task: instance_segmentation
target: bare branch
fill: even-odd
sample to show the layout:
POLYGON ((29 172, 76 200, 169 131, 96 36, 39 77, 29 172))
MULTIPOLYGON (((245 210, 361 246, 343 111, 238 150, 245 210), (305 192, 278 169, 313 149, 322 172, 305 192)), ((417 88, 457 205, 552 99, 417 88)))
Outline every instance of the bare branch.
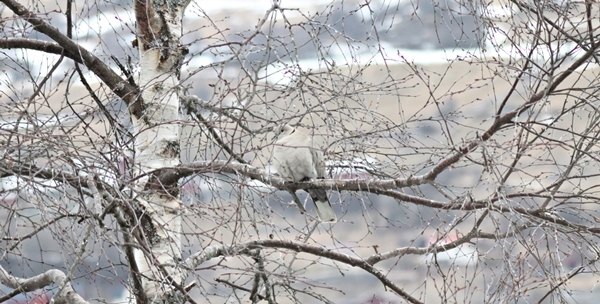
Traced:
POLYGON ((392 290, 407 301, 411 303, 423 303, 414 298, 388 279, 385 275, 362 259, 357 258, 318 246, 283 240, 256 240, 229 247, 221 245, 211 246, 200 252, 189 257, 186 263, 191 269, 202 263, 216 257, 241 254, 247 254, 250 249, 277 248, 293 250, 294 251, 307 253, 344 263, 351 266, 358 267, 370 273, 379 279, 384 285, 392 290))
POLYGON ((7 7, 33 25, 40 32, 48 36, 58 43, 63 48, 73 56, 77 57, 107 85, 116 94, 129 106, 132 113, 138 117, 142 117, 143 103, 140 98, 137 88, 132 87, 128 82, 124 80, 98 58, 90 52, 80 46, 63 34, 57 29, 32 13, 24 6, 16 1, 12 0, 1 0, 7 7))
POLYGON ((63 54, 67 57, 78 63, 83 63, 80 57, 74 55, 67 51, 57 43, 53 42, 38 40, 27 38, 4 38, 0 40, 0 48, 9 49, 28 49, 40 51, 47 53, 58 55, 62 55, 63 54))
POLYGON ((62 271, 55 269, 49 270, 37 276, 29 278, 18 278, 9 274, 3 267, 0 267, 0 282, 5 285, 14 289, 18 289, 22 292, 30 292, 53 284, 57 286, 64 284, 64 288, 54 296, 54 301, 57 303, 87 303, 73 288, 70 283, 66 283, 67 278, 62 271))

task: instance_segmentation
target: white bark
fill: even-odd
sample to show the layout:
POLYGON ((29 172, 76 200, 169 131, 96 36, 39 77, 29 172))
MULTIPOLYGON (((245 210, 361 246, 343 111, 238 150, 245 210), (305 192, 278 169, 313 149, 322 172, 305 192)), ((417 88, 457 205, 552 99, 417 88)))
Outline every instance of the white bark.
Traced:
POLYGON ((174 71, 163 71, 159 70, 160 50, 156 49, 149 50, 140 52, 140 77, 139 81, 143 98, 147 107, 144 118, 135 122, 136 132, 136 159, 141 166, 143 171, 147 171, 167 166, 178 165, 179 157, 163 153, 173 141, 179 143, 179 124, 175 123, 179 117, 179 99, 176 93, 176 88, 178 81, 174 71))
POLYGON ((181 260, 181 204, 179 200, 162 189, 150 189, 146 187, 150 175, 145 174, 159 168, 175 166, 179 164, 179 98, 177 94, 177 86, 179 82, 176 72, 179 68, 177 63, 182 54, 178 48, 181 32, 181 24, 185 3, 179 3, 180 7, 157 7, 150 1, 139 5, 136 9, 146 11, 148 15, 138 15, 138 47, 140 51, 140 74, 139 83, 145 108, 142 117, 134 120, 136 163, 139 169, 138 173, 143 177, 138 181, 137 188, 139 195, 137 201, 145 214, 151 219, 151 225, 140 229, 152 232, 145 236, 150 253, 135 249, 135 259, 143 278, 142 282, 144 291, 150 301, 159 299, 174 288, 171 282, 182 284, 182 273, 178 265, 181 260))
MULTIPOLYGON (((160 53, 156 48, 140 53, 141 65, 141 73, 139 82, 142 89, 142 95, 147 107, 144 118, 135 122, 136 138, 135 146, 136 156, 136 161, 140 169, 139 174, 143 174, 159 168, 179 165, 179 156, 171 153, 162 153, 169 150, 169 145, 179 142, 179 125, 173 122, 177 120, 179 111, 178 106, 179 101, 174 88, 177 80, 173 72, 167 73, 158 70, 160 53)), ((139 199, 148 215, 152 218, 154 223, 161 223, 155 226, 158 239, 154 239, 151 251, 161 265, 175 265, 174 260, 180 258, 180 235, 181 220, 178 216, 179 202, 175 198, 165 195, 152 195, 139 199)), ((162 282, 160 272, 152 265, 157 263, 150 260, 141 251, 136 250, 137 262, 144 276, 148 276, 162 282)), ((143 188, 148 180, 148 174, 138 183, 138 191, 144 192, 143 188)), ((154 290, 151 294, 156 292, 157 286, 145 280, 146 291, 154 290)), ((180 275, 178 271, 172 270, 171 277, 180 283, 180 275)))

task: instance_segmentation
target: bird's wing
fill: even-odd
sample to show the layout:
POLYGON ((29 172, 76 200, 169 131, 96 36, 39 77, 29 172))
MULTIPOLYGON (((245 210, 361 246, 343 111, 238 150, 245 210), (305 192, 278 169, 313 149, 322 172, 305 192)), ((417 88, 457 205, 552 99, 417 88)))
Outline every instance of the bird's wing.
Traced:
POLYGON ((279 171, 286 171, 285 175, 292 178, 290 180, 298 182, 304 178, 315 178, 316 175, 311 153, 309 148, 310 142, 310 137, 298 131, 293 132, 280 137, 276 144, 274 156, 276 168, 279 171))
POLYGON ((317 174, 317 178, 325 178, 326 176, 326 171, 325 164, 323 156, 323 154, 321 151, 311 147, 310 151, 313 165, 317 174))

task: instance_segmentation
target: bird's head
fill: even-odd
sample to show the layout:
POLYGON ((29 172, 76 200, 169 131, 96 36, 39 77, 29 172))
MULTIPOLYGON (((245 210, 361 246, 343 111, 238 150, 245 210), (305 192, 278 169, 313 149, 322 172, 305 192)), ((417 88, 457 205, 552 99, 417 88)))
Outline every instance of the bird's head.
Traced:
POLYGON ((275 134, 273 138, 273 140, 276 140, 280 137, 289 135, 295 132, 296 129, 290 125, 284 124, 280 126, 278 126, 275 130, 275 134))

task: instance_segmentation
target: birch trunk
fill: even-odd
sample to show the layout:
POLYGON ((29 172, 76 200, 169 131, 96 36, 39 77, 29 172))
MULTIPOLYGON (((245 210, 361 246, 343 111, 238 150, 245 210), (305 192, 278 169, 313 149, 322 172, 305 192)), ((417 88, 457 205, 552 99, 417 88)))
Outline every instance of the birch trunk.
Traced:
POLYGON ((160 185, 152 180, 151 170, 167 167, 173 167, 179 164, 179 99, 177 91, 180 63, 185 53, 180 46, 182 20, 187 1, 176 2, 136 1, 135 5, 137 25, 137 45, 140 55, 140 70, 139 85, 144 102, 142 116, 134 121, 136 161, 141 178, 136 186, 139 194, 138 201, 147 221, 141 221, 145 244, 135 251, 135 259, 142 278, 142 285, 148 300, 152 302, 163 302, 169 298, 171 302, 175 297, 172 293, 177 285, 182 283, 182 272, 178 265, 181 260, 181 207, 177 185, 160 185))

